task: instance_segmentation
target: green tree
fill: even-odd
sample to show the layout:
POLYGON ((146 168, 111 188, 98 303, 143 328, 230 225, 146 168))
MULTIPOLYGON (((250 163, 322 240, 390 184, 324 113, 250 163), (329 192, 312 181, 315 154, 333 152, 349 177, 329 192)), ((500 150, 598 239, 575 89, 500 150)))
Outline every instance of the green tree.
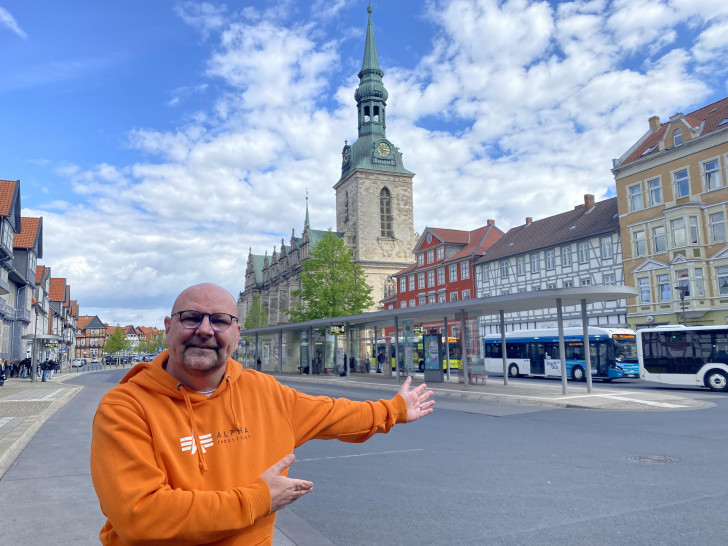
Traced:
POLYGON ((244 328, 249 329, 263 327, 269 325, 267 313, 260 297, 257 293, 253 298, 249 311, 244 322, 244 328))
POLYGON ((118 324, 112 335, 105 341, 103 349, 106 354, 115 354, 119 355, 120 352, 127 349, 129 345, 129 343, 125 336, 123 329, 118 324))
POLYGON ((300 301, 286 311, 294 322, 348 315, 359 314, 372 305, 371 288, 366 282, 363 269, 352 261, 351 253, 342 240, 329 230, 312 249, 311 258, 302 262, 301 281, 301 289, 292 293, 300 301))
POLYGON ((150 339, 145 339, 140 341, 137 346, 137 351, 141 354, 157 354, 159 347, 166 348, 166 345, 163 333, 159 333, 150 339))

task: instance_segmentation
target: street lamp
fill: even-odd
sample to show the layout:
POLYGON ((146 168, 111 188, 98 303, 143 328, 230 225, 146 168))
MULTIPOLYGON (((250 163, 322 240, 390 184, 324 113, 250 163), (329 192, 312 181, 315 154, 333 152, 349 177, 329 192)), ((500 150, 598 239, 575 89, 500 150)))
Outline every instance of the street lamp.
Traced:
POLYGON ((686 325, 685 299, 686 296, 690 296, 689 287, 680 285, 674 288, 679 292, 679 296, 681 301, 683 320, 683 325, 687 326, 686 325))

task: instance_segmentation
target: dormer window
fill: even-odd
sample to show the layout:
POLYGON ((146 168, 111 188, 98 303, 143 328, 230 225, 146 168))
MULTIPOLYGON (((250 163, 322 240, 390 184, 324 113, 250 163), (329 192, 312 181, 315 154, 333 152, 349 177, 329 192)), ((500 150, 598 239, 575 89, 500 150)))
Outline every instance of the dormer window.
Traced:
POLYGON ((673 136, 674 146, 678 146, 683 144, 683 138, 681 129, 677 129, 673 132, 673 136))

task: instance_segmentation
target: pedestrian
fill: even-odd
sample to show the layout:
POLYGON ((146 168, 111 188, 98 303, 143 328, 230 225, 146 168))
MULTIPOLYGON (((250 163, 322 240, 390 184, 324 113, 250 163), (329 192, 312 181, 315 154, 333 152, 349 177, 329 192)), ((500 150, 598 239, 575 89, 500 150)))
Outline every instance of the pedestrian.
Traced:
POLYGON ((260 358, 258 358, 256 362, 256 369, 257 371, 261 371, 262 367, 262 363, 260 358))
POLYGON ((363 442, 374 434, 388 432, 395 424, 412 422, 432 412, 434 403, 424 384, 411 390, 409 377, 393 399, 374 402, 361 402, 302 394, 277 382, 272 376, 247 369, 229 357, 238 344, 240 329, 235 298, 216 284, 200 284, 185 289, 174 302, 170 316, 164 319, 167 348, 150 363, 139 363, 101 400, 94 419, 91 450, 91 475, 106 521, 99 535, 102 544, 153 543, 182 544, 271 544, 276 512, 314 489, 311 481, 286 477, 295 457, 292 449, 312 439, 337 439, 350 442, 363 442))
POLYGON ((383 351, 378 352, 377 361, 377 368, 376 372, 379 373, 383 373, 383 368, 385 360, 385 356, 383 351))
POLYGON ((48 360, 46 360, 42 362, 40 367, 42 375, 42 382, 46 382, 47 380, 48 366, 48 360))

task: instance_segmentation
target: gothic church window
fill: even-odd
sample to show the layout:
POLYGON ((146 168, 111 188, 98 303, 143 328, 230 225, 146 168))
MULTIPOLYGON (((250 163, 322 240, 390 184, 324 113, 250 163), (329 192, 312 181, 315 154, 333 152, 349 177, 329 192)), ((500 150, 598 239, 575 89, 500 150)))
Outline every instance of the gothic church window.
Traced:
POLYGON ((389 191, 387 188, 383 188, 380 193, 380 215, 381 237, 389 238, 393 238, 392 219, 391 196, 389 191))

